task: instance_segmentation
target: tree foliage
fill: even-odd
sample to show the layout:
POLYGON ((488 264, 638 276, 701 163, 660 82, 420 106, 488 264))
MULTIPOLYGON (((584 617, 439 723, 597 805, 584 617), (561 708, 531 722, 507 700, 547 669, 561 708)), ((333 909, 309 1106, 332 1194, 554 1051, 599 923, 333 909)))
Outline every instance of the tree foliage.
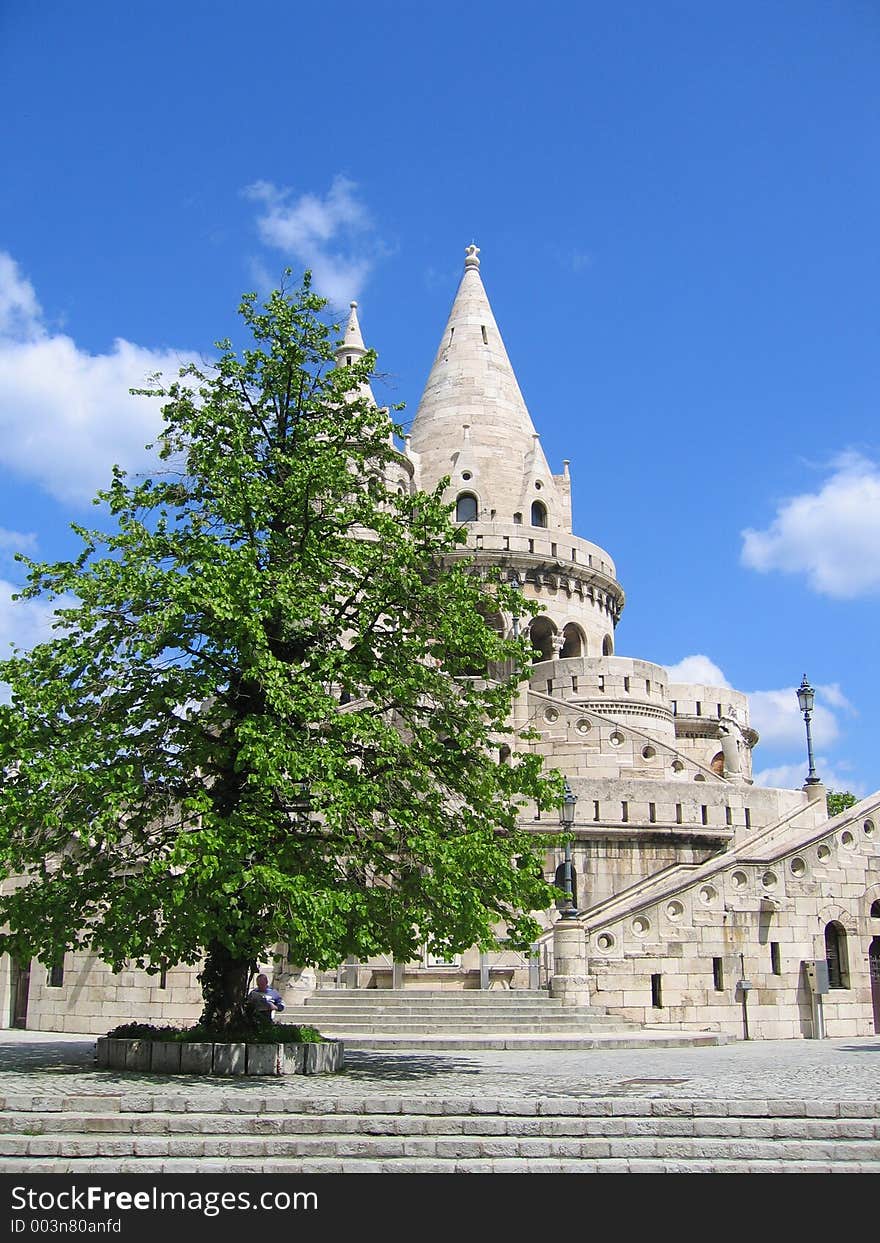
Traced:
POLYGON ((827 805, 829 817, 834 817, 853 806, 858 801, 855 795, 848 791, 839 791, 829 790, 827 793, 827 805))
POLYGON ((275 292, 261 309, 249 294, 239 308, 254 341, 243 352, 219 341, 219 362, 150 392, 164 399, 159 471, 134 481, 117 469, 99 500, 110 511, 104 530, 75 527, 83 548, 76 560, 47 565, 30 562, 26 596, 46 595, 57 603, 56 637, 0 664, 12 698, 0 708, 0 869, 10 878, 0 902, 0 948, 53 961, 62 950, 90 945, 112 965, 208 962, 203 976, 208 1018, 230 1020, 231 997, 241 997, 250 964, 283 940, 293 962, 327 968, 347 957, 387 953, 408 961, 425 942, 438 954, 490 942, 499 923, 514 944, 525 945, 538 931, 527 912, 547 907, 556 893, 542 881, 540 845, 517 824, 524 801, 558 802, 557 778, 541 775, 539 758, 516 749, 509 765, 496 762, 529 657, 524 639, 504 639, 485 618, 523 611, 523 602, 500 578, 483 579, 453 554, 463 540, 440 496, 398 489, 391 422, 365 395, 375 356, 341 369, 334 364, 334 333, 306 277, 300 290, 275 292), (505 669, 505 677, 474 679, 474 669, 505 669))

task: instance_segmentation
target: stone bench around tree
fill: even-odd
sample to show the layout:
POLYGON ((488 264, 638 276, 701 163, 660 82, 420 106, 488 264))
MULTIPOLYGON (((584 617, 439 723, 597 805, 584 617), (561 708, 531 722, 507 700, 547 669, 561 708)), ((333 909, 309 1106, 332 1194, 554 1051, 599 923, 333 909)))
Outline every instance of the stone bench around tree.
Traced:
POLYGON ((275 1076, 295 1074, 307 1075, 333 1073, 344 1069, 344 1047, 341 1041, 329 1040, 318 1043, 272 1043, 262 1044, 161 1041, 99 1037, 96 1046, 96 1062, 99 1069, 169 1074, 275 1076))

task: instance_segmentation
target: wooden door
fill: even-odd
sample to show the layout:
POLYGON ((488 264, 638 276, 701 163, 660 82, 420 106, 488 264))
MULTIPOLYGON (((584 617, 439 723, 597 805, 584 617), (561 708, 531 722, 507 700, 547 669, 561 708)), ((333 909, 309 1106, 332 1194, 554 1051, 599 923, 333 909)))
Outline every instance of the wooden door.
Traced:
POLYGON ((27 1027, 27 1017, 30 969, 30 963, 23 964, 13 959, 12 966, 12 1008, 11 1021, 12 1027, 23 1029, 27 1027))

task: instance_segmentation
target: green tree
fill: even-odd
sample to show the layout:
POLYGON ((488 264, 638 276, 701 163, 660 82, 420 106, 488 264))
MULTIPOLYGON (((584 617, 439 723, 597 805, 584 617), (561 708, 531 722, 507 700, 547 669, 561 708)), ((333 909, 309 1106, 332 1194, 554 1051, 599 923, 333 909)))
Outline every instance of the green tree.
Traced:
POLYGON ((855 795, 847 791, 839 791, 829 790, 827 793, 827 805, 829 817, 834 817, 853 806, 858 801, 855 795))
POLYGON ((496 762, 516 692, 528 669, 527 643, 500 637, 485 618, 524 610, 521 598, 499 578, 483 579, 453 554, 464 539, 439 496, 397 490, 391 421, 363 395, 376 356, 342 369, 333 364, 336 327, 327 323, 307 276, 300 290, 274 293, 261 310, 249 294, 239 308, 253 341, 241 353, 219 341, 219 363, 149 392, 164 399, 159 471, 133 482, 117 469, 99 500, 110 510, 104 531, 75 526, 83 548, 76 560, 49 565, 30 562, 26 597, 44 594, 57 603, 56 638, 0 663, 12 697, 0 710, 0 869, 9 879, 0 902, 0 949, 52 961, 67 948, 90 946, 111 964, 203 963, 204 1022, 218 1028, 240 1020, 250 966, 283 940, 293 961, 327 968, 352 955, 390 953, 406 961, 426 942, 436 953, 491 943, 499 923, 515 945, 526 945, 538 930, 528 911, 543 909, 557 896, 541 876, 541 844, 518 826, 518 808, 534 797, 549 806, 561 796, 557 777, 542 775, 538 757, 516 750, 509 765, 496 762), (500 679, 473 678, 474 668, 506 670, 500 679))

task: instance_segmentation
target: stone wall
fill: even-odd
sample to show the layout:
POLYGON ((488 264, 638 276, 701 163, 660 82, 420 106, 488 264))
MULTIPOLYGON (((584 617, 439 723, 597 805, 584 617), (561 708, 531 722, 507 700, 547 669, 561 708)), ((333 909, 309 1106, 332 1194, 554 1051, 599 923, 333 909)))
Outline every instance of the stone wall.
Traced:
POLYGON ((880 851, 878 847, 880 800, 875 796, 819 829, 788 833, 788 841, 774 841, 773 832, 758 833, 735 849, 696 868, 679 868, 607 900, 586 915, 592 1001, 639 1022, 705 1026, 742 1038, 747 1022, 750 1038, 794 1038, 814 1035, 813 1007, 802 963, 826 957, 825 928, 832 921, 839 926, 845 945, 845 987, 833 987, 822 1001, 826 1033, 830 1038, 871 1034, 874 1030, 868 960, 872 939, 880 936, 880 920, 870 913, 880 894, 880 851), (743 977, 753 986, 745 992, 738 984, 743 977))

